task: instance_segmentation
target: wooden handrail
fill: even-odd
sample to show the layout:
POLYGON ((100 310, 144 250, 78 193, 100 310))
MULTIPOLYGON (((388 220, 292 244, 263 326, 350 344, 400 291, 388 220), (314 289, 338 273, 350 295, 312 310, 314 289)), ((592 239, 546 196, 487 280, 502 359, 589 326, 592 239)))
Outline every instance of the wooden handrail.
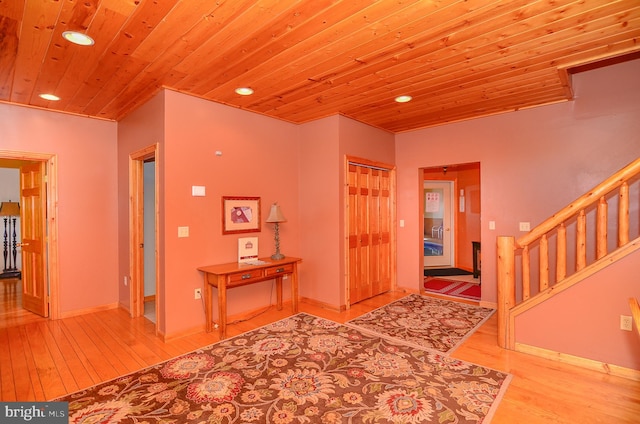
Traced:
MULTIPOLYGON (((580 211, 591 205, 607 194, 621 186, 635 176, 640 173, 640 157, 624 168, 614 174, 588 192, 581 196, 573 202, 540 224, 528 233, 517 240, 517 246, 522 247, 528 245, 553 229, 561 223, 566 221, 573 217, 580 211)), ((627 199, 628 197, 628 188, 627 190, 627 199)))
MULTIPOLYGON (((630 244, 629 223, 629 181, 640 174, 640 157, 553 215, 516 241, 514 237, 498 237, 497 244, 498 272, 498 344, 502 347, 514 349, 515 341, 513 324, 517 315, 540 303, 540 302, 608 265, 610 260, 639 249, 640 243, 636 240, 630 244), (620 254, 610 254, 607 244, 609 222, 607 197, 611 194, 618 189, 617 240, 617 248, 620 254), (567 234, 568 228, 567 223, 571 220, 575 220, 575 270, 571 273, 567 268, 567 234), (595 225, 595 258, 592 264, 588 264, 587 245, 587 225, 595 225), (551 281, 550 243, 555 235, 555 281, 551 281), (532 270, 530 255, 533 247, 537 247, 539 256, 537 270, 532 270), (595 223, 587 222, 586 209, 595 207, 595 223), (520 274, 516 275, 516 255, 519 251, 521 261, 520 274), (537 286, 532 285, 531 274, 537 271, 537 286), (516 293, 521 293, 520 302, 516 298, 516 293), (521 290, 517 290, 516 284, 520 284, 521 290), (625 246, 631 247, 626 249, 621 249, 625 246)), ((640 199, 634 199, 635 204, 640 203, 640 199)))

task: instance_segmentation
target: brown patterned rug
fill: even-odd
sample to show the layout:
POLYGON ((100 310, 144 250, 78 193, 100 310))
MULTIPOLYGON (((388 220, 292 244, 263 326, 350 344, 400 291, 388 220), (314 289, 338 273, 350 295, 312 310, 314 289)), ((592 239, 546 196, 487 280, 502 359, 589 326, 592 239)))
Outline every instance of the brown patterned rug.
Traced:
POLYGON ((403 298, 347 322, 348 323, 383 336, 392 338, 424 348, 436 350, 443 353, 450 353, 458 346, 495 311, 492 309, 415 294, 403 298))
POLYGON ((302 313, 145 369, 56 400, 68 402, 71 423, 308 423, 476 423, 489 421, 510 379, 510 375, 365 332, 351 326, 302 313))

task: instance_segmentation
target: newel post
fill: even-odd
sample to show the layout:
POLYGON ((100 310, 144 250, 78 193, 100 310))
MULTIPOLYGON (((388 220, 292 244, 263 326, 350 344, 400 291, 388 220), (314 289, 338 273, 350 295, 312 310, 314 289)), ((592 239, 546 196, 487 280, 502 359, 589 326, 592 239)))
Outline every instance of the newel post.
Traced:
POLYGON ((498 330, 498 345, 503 348, 509 349, 513 349, 512 342, 510 335, 512 331, 509 327, 509 311, 515 304, 515 238, 508 236, 498 236, 497 241, 497 308, 498 330))

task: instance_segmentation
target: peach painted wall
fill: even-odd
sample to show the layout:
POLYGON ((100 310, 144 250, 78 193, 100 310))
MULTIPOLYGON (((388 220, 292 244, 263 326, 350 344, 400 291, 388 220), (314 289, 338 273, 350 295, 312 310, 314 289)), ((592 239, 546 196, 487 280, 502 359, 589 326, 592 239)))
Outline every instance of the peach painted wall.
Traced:
MULTIPOLYGON (((169 335, 204 326, 204 312, 202 303, 194 298, 194 288, 203 288, 203 275, 195 268, 205 265, 237 261, 239 237, 258 236, 259 256, 270 256, 275 250, 273 225, 264 223, 272 203, 278 202, 288 222, 280 225, 281 252, 288 256, 300 256, 299 179, 299 131, 298 126, 249 112, 170 91, 165 91, 165 138, 163 158, 165 219, 163 224, 165 253, 163 261, 166 299, 171 299, 165 304, 166 324, 165 333, 169 335), (262 231, 253 233, 222 235, 222 196, 255 196, 261 198, 262 231), (205 186, 206 197, 191 197, 192 185, 205 186), (177 238, 178 226, 189 226, 189 238, 177 238), (215 151, 223 152, 221 156, 216 156, 215 151)), ((230 315, 257 309, 276 301, 272 283, 264 283, 235 288, 228 292, 228 311, 230 315)), ((289 286, 285 280, 285 299, 289 298, 289 286)))
MULTIPOLYGON (((398 281, 415 290, 422 279, 419 248, 420 242, 418 204, 420 168, 452 163, 481 162, 481 211, 482 273, 482 300, 488 303, 496 303, 496 237, 501 235, 519 237, 518 222, 527 221, 534 227, 621 168, 640 156, 640 103, 637 96, 640 91, 640 59, 574 75, 575 101, 567 102, 396 135, 396 154, 398 170, 398 219, 405 219, 406 227, 398 229, 398 281), (488 221, 496 221, 496 231, 489 230, 488 221)), ((557 307, 571 312, 575 303, 596 304, 601 301, 614 306, 606 306, 608 319, 618 320, 620 314, 628 314, 626 295, 639 296, 637 281, 634 287, 627 286, 618 291, 601 290, 596 292, 581 288, 581 298, 564 297, 557 307), (619 295, 626 290, 625 297, 619 295)), ((593 357, 591 353, 580 346, 585 340, 578 343, 571 337, 566 337, 553 347, 560 352, 572 352, 578 356, 593 357)), ((615 331, 598 327, 588 336, 592 344, 609 337, 601 331, 615 331)), ((604 287, 612 279, 613 271, 606 269, 593 277, 604 287)), ((638 234, 638 219, 632 219, 631 232, 635 238, 638 234)), ((554 320, 541 317, 541 328, 550 328, 554 320)), ((518 339, 529 340, 530 333, 518 332, 518 339)), ((640 261, 637 251, 629 260, 640 261)), ((631 210, 632 216, 637 216, 638 210, 631 210)), ((616 344, 611 350, 623 347, 616 344)))
POLYGON ((300 272, 301 281, 300 296, 336 308, 340 307, 340 292, 342 277, 340 270, 341 257, 339 248, 341 224, 339 206, 341 189, 339 142, 339 116, 333 116, 300 126, 299 149, 300 153, 299 174, 299 183, 300 203, 298 207, 301 221, 300 236, 301 256, 305 260, 300 272))
POLYGON ((117 287, 117 231, 116 142, 116 123, 12 105, 0 104, 0 150, 53 154, 57 156, 58 196, 58 211, 60 303, 60 314, 117 303, 118 298, 117 287))

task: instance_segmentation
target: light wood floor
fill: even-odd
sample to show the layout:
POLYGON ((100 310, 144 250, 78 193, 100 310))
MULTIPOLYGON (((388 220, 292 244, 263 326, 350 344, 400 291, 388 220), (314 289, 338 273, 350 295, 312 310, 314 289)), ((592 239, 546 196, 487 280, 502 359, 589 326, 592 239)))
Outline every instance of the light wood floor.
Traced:
MULTIPOLYGON (((164 343, 154 335, 154 325, 144 318, 130 319, 127 312, 120 310, 105 311, 54 321, 36 318, 11 307, 10 299, 3 292, 0 296, 0 391, 0 399, 4 401, 48 400, 119 376, 171 358, 217 341, 218 335, 202 333, 164 343)), ((565 423, 569 424, 608 423, 616 424, 640 422, 640 383, 520 353, 500 349, 496 344, 497 332, 495 313, 489 320, 453 353, 453 357, 512 373, 514 377, 491 423, 508 424, 565 423)), ((300 305, 301 311, 343 322, 404 296, 404 293, 389 293, 359 303, 346 312, 338 313, 304 303, 300 305)), ((231 336, 288 316, 289 310, 277 311, 273 306, 265 313, 248 321, 232 325, 227 329, 231 336)))

